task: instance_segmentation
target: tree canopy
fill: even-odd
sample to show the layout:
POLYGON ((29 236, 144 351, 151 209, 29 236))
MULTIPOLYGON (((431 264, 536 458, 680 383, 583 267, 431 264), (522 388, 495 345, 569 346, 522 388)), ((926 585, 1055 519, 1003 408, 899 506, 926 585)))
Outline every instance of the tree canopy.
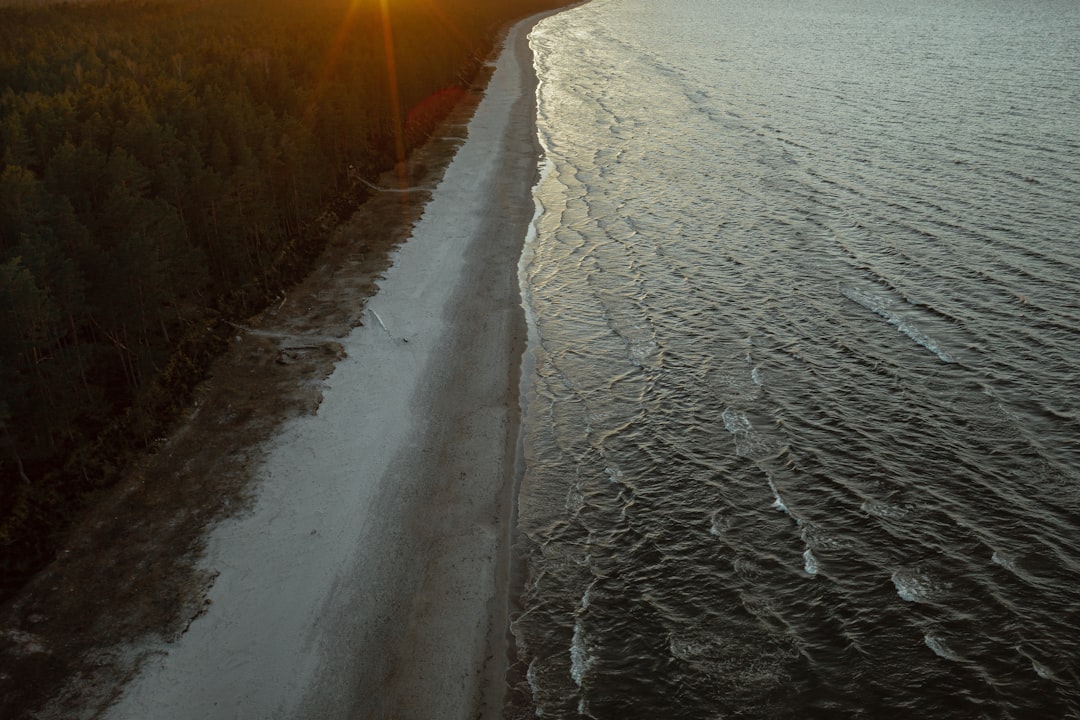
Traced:
POLYGON ((296 275, 304 230, 356 174, 371 178, 424 138, 488 56, 499 27, 516 16, 563 4, 565 0, 211 0, 147 2, 134 1, 0 6, 0 570, 0 595, 50 558, 53 538, 75 512, 85 491, 111 483, 125 452, 148 442, 151 428, 180 404, 221 342, 212 329, 225 316, 250 313, 296 275))

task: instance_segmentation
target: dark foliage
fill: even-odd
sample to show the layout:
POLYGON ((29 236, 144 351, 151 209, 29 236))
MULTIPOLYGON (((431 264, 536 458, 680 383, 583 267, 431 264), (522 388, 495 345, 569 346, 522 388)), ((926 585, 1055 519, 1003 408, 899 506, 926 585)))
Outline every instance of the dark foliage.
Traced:
POLYGON ((358 177, 372 177, 425 137, 475 75, 500 26, 515 16, 566 3, 558 0, 193 0, 189 2, 109 2, 0 8, 0 596, 49 559, 56 535, 69 523, 86 492, 112 483, 129 452, 150 444, 224 345, 226 319, 253 313, 304 270, 320 246, 312 221, 358 177))

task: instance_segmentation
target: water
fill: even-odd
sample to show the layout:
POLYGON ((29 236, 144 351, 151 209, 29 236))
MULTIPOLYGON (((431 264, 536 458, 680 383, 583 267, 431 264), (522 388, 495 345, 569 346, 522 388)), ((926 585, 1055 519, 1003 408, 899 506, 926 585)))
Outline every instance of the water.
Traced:
POLYGON ((526 469, 520 496, 520 524, 528 574, 514 627, 521 659, 511 718, 1080 718, 1080 91, 1080 4, 1073 2, 874 1, 596 0, 543 21, 532 37, 540 77, 539 124, 545 155, 537 221, 521 267, 533 340, 526 368, 526 469))

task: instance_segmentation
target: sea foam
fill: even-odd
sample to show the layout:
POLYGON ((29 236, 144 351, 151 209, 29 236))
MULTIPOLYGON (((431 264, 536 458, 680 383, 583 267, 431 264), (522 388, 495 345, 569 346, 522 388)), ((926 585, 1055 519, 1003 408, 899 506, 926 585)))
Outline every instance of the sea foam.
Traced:
POLYGON ((961 659, 959 655, 940 637, 927 633, 924 637, 924 641, 927 647, 932 650, 935 654, 944 659, 954 661, 961 659))
POLYGON ((925 572, 917 569, 903 569, 895 571, 891 578, 899 596, 907 602, 930 602, 947 589, 946 585, 935 579, 925 572))
POLYGON ((879 297, 855 288, 845 287, 840 290, 844 296, 881 317, 894 326, 901 332, 919 345, 933 353, 944 363, 954 363, 953 357, 942 349, 934 339, 926 335, 920 330, 891 309, 895 303, 890 299, 879 297))
POLYGON ((595 661, 588 650, 584 627, 580 618, 575 624, 572 643, 570 650, 571 662, 570 674, 577 686, 581 687, 585 677, 595 661))
POLYGON ((812 576, 817 574, 819 570, 819 564, 811 549, 807 548, 803 554, 804 560, 804 569, 807 574, 812 576))

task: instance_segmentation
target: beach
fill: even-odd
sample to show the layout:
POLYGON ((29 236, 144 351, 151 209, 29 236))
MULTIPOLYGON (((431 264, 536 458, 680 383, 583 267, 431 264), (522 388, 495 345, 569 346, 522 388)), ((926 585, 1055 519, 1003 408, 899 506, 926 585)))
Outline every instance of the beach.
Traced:
MULTIPOLYGON (((75 533, 59 561, 32 584, 4 616, 56 689, 37 717, 176 718, 468 718, 501 716, 506 684, 510 559, 519 427, 519 373, 526 332, 518 282, 518 261, 532 216, 539 147, 535 135, 535 82, 527 36, 538 16, 513 26, 459 148, 435 187, 402 188, 386 175, 376 207, 399 216, 390 235, 412 226, 411 235, 389 254, 389 266, 349 276, 349 268, 329 260, 279 306, 280 315, 304 305, 302 331, 271 313, 250 326, 238 327, 234 348, 183 427, 75 533), (94 598, 103 616, 65 637, 60 616, 78 606, 70 597, 83 578, 103 579, 116 588, 94 598), (176 541, 193 549, 182 589, 154 564, 163 559, 162 536, 184 522, 202 533, 176 541), (172 474, 198 476, 196 510, 171 510, 162 494, 172 474), (257 370, 306 367, 286 401, 270 402, 277 381, 260 382, 257 370), (232 427, 251 426, 256 445, 209 447, 208 441, 232 427), (125 549, 109 560, 102 559, 102 534, 125 549), (122 520, 157 507, 161 524, 122 520), (83 665, 59 670, 63 653, 79 654, 83 665), (258 419, 261 395, 275 410, 258 419), (101 645, 111 629, 119 647, 101 645)), ((348 254, 349 232, 374 223, 369 206, 367 221, 354 219, 330 250, 339 262, 370 262, 348 254)))
POLYGON ((518 424, 518 370, 525 335, 516 264, 533 210, 530 193, 536 171, 532 75, 525 22, 512 28, 485 95, 468 127, 468 136, 367 307, 365 323, 342 341, 345 356, 326 380, 318 412, 292 421, 270 443, 253 512, 215 528, 203 563, 216 574, 206 611, 160 659, 150 662, 109 714, 108 718, 281 717, 310 718, 449 718, 499 715, 504 685, 508 565, 518 424))

